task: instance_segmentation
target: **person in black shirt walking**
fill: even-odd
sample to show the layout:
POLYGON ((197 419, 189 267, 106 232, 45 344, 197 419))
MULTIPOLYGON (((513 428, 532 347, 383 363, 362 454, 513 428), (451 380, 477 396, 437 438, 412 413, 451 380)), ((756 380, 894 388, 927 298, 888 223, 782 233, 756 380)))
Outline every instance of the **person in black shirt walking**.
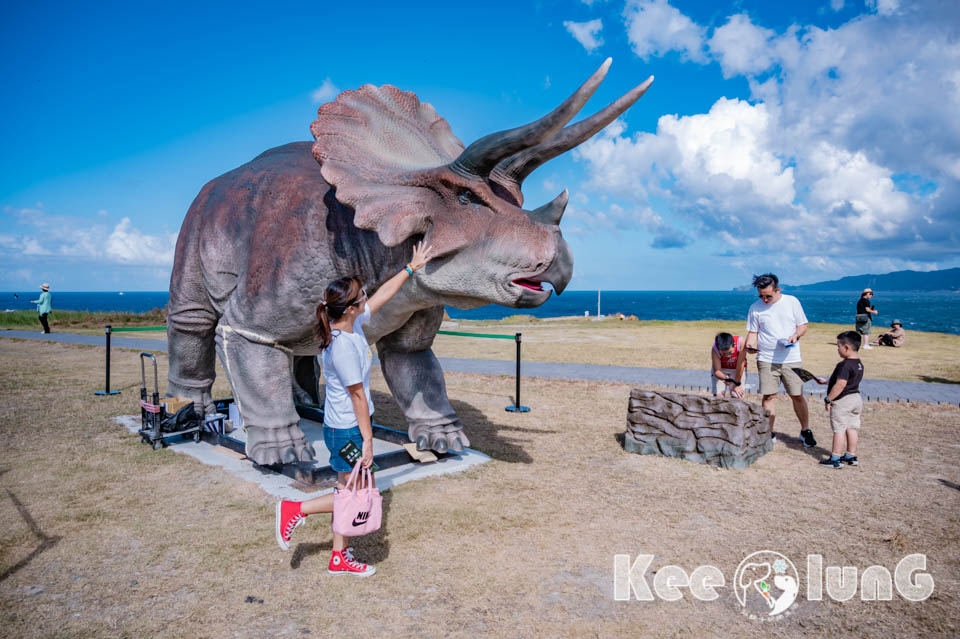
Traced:
POLYGON ((862 408, 862 398, 859 391, 859 384, 863 378, 864 369, 858 353, 861 343, 861 335, 855 331, 845 331, 837 336, 837 351, 841 358, 828 381, 820 377, 815 378, 818 383, 828 385, 827 393, 824 399, 826 409, 829 413, 833 434, 832 453, 830 457, 819 462, 822 465, 840 469, 844 463, 853 466, 858 466, 858 459, 856 455, 862 408), (846 443, 846 453, 843 452, 846 443))
POLYGON ((861 296, 857 303, 856 309, 855 326, 856 332, 862 336, 861 346, 865 349, 871 349, 869 342, 869 335, 871 331, 872 323, 872 317, 879 313, 871 303, 874 293, 871 288, 867 288, 862 291, 861 296))

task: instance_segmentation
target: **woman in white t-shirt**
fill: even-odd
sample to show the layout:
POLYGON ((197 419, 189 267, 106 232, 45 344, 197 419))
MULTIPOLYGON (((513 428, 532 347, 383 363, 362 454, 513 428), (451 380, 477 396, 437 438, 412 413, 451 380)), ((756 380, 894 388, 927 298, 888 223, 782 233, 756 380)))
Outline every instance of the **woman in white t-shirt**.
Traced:
MULTIPOLYGON (((405 281, 430 260, 430 249, 421 243, 415 245, 411 262, 399 273, 385 282, 369 300, 358 278, 341 278, 329 284, 317 311, 317 337, 321 347, 321 358, 326 385, 324 409, 324 440, 330 454, 330 465, 338 474, 338 488, 343 489, 352 468, 339 454, 339 450, 351 440, 362 451, 361 464, 368 469, 373 461, 373 444, 371 416, 374 409, 370 394, 369 383, 372 354, 361 327, 401 288, 405 281)), ((285 501, 277 502, 275 528, 277 541, 282 549, 288 550, 292 532, 309 514, 333 512, 333 493, 303 502, 285 501)), ((363 577, 373 575, 377 569, 354 559, 348 538, 333 531, 333 546, 328 572, 332 574, 350 574, 363 577)))

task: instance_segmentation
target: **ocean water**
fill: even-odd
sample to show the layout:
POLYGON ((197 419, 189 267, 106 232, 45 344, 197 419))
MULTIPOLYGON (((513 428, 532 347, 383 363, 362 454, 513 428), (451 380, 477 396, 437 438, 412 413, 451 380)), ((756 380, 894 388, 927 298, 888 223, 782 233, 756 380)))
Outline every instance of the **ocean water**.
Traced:
MULTIPOLYGON (((602 291, 600 295, 600 312, 606 315, 617 313, 636 316, 644 320, 745 320, 748 308, 757 298, 754 290, 746 291, 602 291)), ((960 292, 879 292, 872 301, 879 313, 874 320, 875 328, 888 326, 893 319, 900 319, 905 329, 960 334, 960 292)), ((532 309, 516 309, 493 305, 467 310, 448 307, 448 314, 455 319, 501 319, 512 315, 523 314, 545 317, 597 315, 597 291, 568 291, 559 296, 554 295, 542 306, 532 309)), ((168 299, 168 292, 62 292, 52 291, 54 309, 141 312, 165 306, 168 299)), ((819 292, 805 291, 796 293, 810 321, 853 325, 858 292, 819 292)), ((14 310, 36 308, 29 301, 38 297, 40 291, 0 293, 0 309, 14 310)))

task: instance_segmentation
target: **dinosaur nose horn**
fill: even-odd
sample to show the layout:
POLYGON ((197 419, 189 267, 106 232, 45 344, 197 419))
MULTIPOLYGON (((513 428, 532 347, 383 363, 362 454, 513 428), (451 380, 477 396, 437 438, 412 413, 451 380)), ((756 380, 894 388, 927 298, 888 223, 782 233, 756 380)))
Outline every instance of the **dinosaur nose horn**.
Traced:
POLYGON ((569 197, 567 189, 563 189, 565 190, 552 201, 530 212, 530 216, 533 220, 543 224, 554 225, 558 225, 565 210, 569 197))
POLYGON ((562 237, 557 237, 558 244, 556 254, 553 260, 549 266, 537 279, 544 282, 548 282, 553 286, 554 290, 557 295, 561 294, 572 278, 573 270, 573 258, 572 253, 569 247, 562 237))

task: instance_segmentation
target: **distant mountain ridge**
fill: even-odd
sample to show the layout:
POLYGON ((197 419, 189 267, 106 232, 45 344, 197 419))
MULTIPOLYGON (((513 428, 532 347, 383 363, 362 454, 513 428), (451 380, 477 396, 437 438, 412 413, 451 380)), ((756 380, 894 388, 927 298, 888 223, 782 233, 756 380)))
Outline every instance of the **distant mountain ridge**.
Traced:
POLYGON ((876 290, 897 291, 960 291, 960 267, 926 272, 910 270, 897 271, 885 274, 865 274, 844 277, 840 279, 795 286, 783 285, 783 290, 838 291, 859 291, 868 287, 876 290))

